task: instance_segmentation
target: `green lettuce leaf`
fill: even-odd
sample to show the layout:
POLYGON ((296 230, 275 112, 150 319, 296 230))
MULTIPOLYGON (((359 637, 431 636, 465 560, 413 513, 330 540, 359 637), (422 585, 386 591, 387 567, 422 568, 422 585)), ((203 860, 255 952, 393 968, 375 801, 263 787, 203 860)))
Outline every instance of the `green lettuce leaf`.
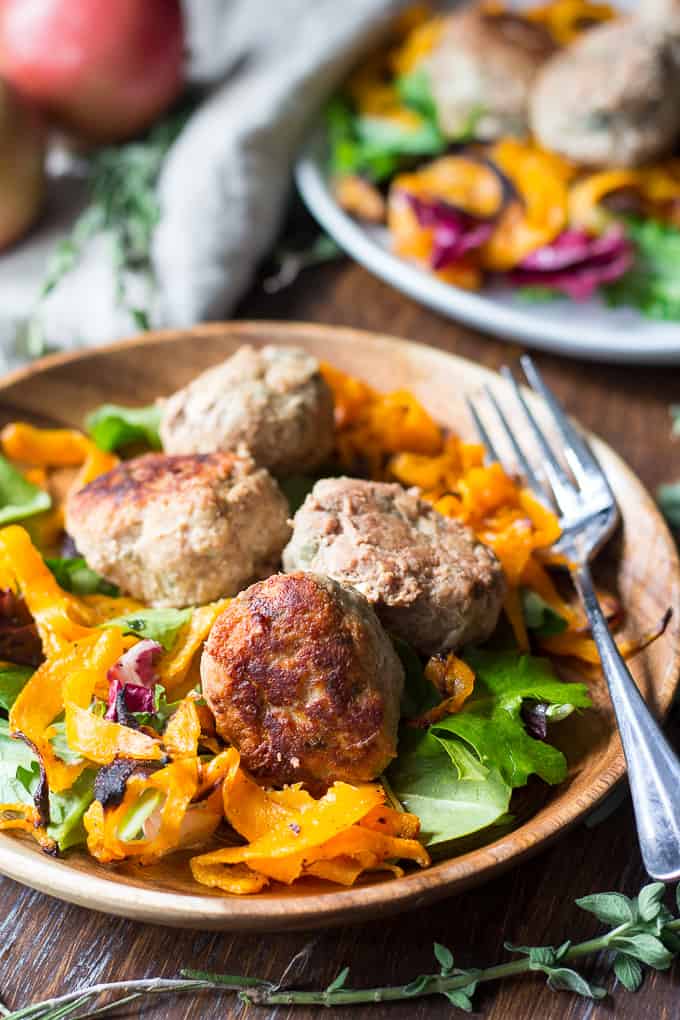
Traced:
POLYGON ((80 754, 72 750, 67 741, 66 736, 66 726, 65 722, 62 718, 52 723, 51 728, 52 733, 49 739, 54 753, 61 760, 67 764, 80 764, 83 760, 80 754))
POLYGON ((23 741, 10 737, 8 720, 0 719, 0 803, 33 803, 33 792, 38 776, 34 771, 38 766, 37 760, 32 750, 23 741))
POLYGON ((161 449, 161 442, 159 432, 161 413, 160 405, 154 404, 139 408, 132 408, 110 404, 105 404, 96 409, 86 418, 85 427, 97 446, 104 451, 111 452, 134 443, 141 443, 149 446, 153 449, 161 449))
POLYGON ((182 609, 161 608, 139 610, 138 612, 112 619, 100 625, 102 627, 117 627, 127 633, 132 633, 142 638, 154 640, 161 644, 166 651, 171 650, 180 630, 191 618, 193 612, 192 608, 182 609))
POLYGON ((603 290, 605 299, 611 306, 632 305, 651 318, 669 321, 680 321, 680 229, 648 218, 626 217, 626 231, 636 245, 636 257, 634 265, 621 279, 606 286, 603 290))
POLYGON ((526 626, 538 636, 548 636, 561 633, 568 627, 568 621, 555 612, 543 598, 532 590, 524 588, 521 592, 523 610, 526 626))
POLYGON ((93 767, 84 770, 73 785, 67 790, 57 794, 49 792, 50 823, 47 828, 48 835, 57 842, 60 850, 64 851, 74 846, 83 844, 86 840, 86 834, 83 823, 83 817, 94 798, 94 783, 97 772, 93 767))
POLYGON ((549 784, 560 783, 566 777, 567 765, 563 753, 544 741, 533 739, 526 731, 521 715, 523 700, 544 702, 550 705, 589 707, 591 703, 585 684, 565 683, 559 680, 547 660, 515 653, 474 650, 464 657, 476 674, 474 691, 461 711, 438 722, 431 728, 436 737, 455 735, 473 748, 485 766, 500 773, 504 781, 513 788, 524 785, 531 774, 536 774, 549 784))
POLYGON ((398 757, 388 771, 388 780, 395 795, 407 810, 417 815, 421 823, 421 837, 427 847, 449 843, 491 826, 507 816, 512 791, 510 785, 504 781, 498 770, 485 768, 481 763, 474 764, 474 757, 455 738, 441 741, 430 732, 404 728, 400 741, 398 757), (458 754, 455 745, 461 750, 461 761, 468 761, 469 770, 462 778, 458 766, 452 766, 452 759, 458 754))
POLYGON ((25 479, 21 472, 16 468, 4 457, 0 454, 0 525, 5 525, 25 519, 50 509, 51 505, 51 498, 47 492, 25 479))
POLYGON ((45 562, 55 577, 60 588, 78 595, 99 594, 114 596, 119 595, 119 588, 107 581, 88 566, 84 558, 80 557, 71 557, 67 558, 45 558, 45 562))
POLYGON ((17 665, 5 665, 0 668, 0 708, 9 711, 12 707, 17 697, 32 675, 34 671, 32 667, 17 665))

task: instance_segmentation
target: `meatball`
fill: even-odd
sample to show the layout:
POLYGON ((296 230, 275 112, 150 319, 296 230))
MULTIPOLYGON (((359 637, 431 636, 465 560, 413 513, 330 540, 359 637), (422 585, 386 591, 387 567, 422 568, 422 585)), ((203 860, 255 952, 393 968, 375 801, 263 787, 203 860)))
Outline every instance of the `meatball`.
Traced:
POLYGON ((529 93, 538 70, 555 49, 549 34, 543 27, 512 14, 492 15, 472 7, 455 13, 446 18, 442 34, 434 50, 427 56, 422 64, 428 75, 441 129, 447 137, 455 139, 467 134, 473 124, 476 138, 490 139, 506 134, 524 134, 527 127, 529 93))
POLYGON ((278 565, 281 551, 290 533, 287 501, 267 471, 257 468, 250 456, 225 453, 176 457, 152 453, 123 463, 70 497, 66 512, 66 526, 89 565, 130 595, 157 607, 179 607, 206 603, 221 597, 234 595, 245 585, 272 572, 278 565))
POLYGON ((397 729, 404 678, 401 663, 368 601, 357 592, 326 577, 303 573, 277 574, 242 591, 214 623, 201 658, 202 691, 214 715, 219 734, 239 749, 244 765, 262 780, 278 785, 300 781, 317 791, 339 779, 356 784, 376 778, 396 754, 397 729))
POLYGON ((185 388, 172 395, 163 405, 160 431, 165 452, 173 454, 205 453, 217 450, 233 450, 244 444, 258 464, 279 475, 308 472, 323 463, 331 453, 334 439, 333 397, 330 389, 321 375, 318 360, 299 348, 267 346, 260 350, 245 345, 230 358, 200 375, 185 388))
POLYGON ((294 518, 293 535, 282 556, 285 571, 304 569, 325 573, 339 581, 353 585, 373 603, 384 626, 428 655, 484 640, 494 630, 506 589, 503 571, 493 552, 476 539, 472 531, 460 522, 443 516, 421 498, 417 489, 407 490, 398 484, 380 483, 347 478, 332 478, 318 482, 294 518))
POLYGON ((555 55, 543 68, 536 81, 530 105, 531 126, 540 144, 578 162, 588 164, 610 164, 633 167, 667 153, 680 135, 680 70, 674 57, 672 37, 653 21, 630 18, 607 23, 586 33, 569 47, 555 55))

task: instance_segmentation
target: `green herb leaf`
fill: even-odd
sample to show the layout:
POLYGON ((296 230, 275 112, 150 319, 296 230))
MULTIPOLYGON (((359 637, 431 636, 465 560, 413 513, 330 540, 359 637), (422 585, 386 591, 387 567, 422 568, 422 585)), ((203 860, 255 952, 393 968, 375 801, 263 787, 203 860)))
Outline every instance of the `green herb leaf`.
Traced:
POLYGON ((447 975, 454 969, 454 957, 450 950, 445 946, 435 941, 433 948, 434 954, 437 961, 440 964, 442 976, 447 975))
POLYGON ((576 905, 583 910, 592 914, 603 923, 611 925, 617 925, 632 922, 636 919, 636 912, 633 902, 623 894, 611 892, 592 894, 576 900, 576 905))
POLYGON ((547 984, 552 990, 570 991, 583 997, 597 1000, 605 998, 607 994, 606 989, 589 982, 575 970, 568 968, 552 968, 548 970, 547 984))
POLYGON ((651 921, 658 917, 662 909, 662 902, 665 891, 665 885, 661 882, 655 882, 647 885, 640 891, 637 900, 637 907, 639 915, 642 921, 651 921))
POLYGON ((527 588, 522 588, 521 593, 523 610, 526 626, 538 636, 548 636, 561 633, 568 627, 568 621, 555 612, 543 598, 535 592, 527 588))
POLYGON ((167 651, 171 650, 182 627, 190 621, 193 612, 192 608, 183 609, 163 608, 156 609, 144 609, 134 613, 114 618, 100 625, 102 627, 116 627, 127 633, 131 633, 143 638, 157 641, 167 651))
POLYGON ((536 740, 527 733, 521 718, 523 700, 534 700, 556 705, 587 707, 591 704, 585 684, 566 684, 558 679, 548 661, 530 656, 518 656, 516 652, 476 651, 466 654, 466 658, 476 675, 474 691, 460 712, 449 716, 434 725, 431 731, 438 737, 455 735, 472 747, 486 767, 498 771, 504 782, 513 788, 525 784, 529 776, 535 773, 550 785, 560 782, 566 777, 566 761, 562 752, 543 741, 536 740))
POLYGON ((473 1004, 470 998, 463 989, 454 990, 446 991, 444 994, 450 1003, 457 1008, 469 1013, 472 1012, 473 1004))
POLYGON ((634 992, 638 990, 642 983, 643 977, 643 972, 642 967, 638 960, 631 957, 624 953, 618 953, 614 959, 613 968, 616 976, 627 990, 634 992))
POLYGON ((144 444, 156 450, 161 449, 161 442, 159 432, 161 413, 160 405, 156 404, 138 408, 131 408, 105 403, 86 417, 85 427, 97 446, 107 452, 113 452, 134 443, 144 444))
POLYGON ((38 766, 37 757, 24 741, 10 737, 8 720, 0 719, 0 803, 32 803, 34 790, 37 779, 35 771, 38 766))
POLYGON ((23 520, 50 509, 51 505, 51 498, 47 492, 25 479, 22 473, 2 455, 0 455, 0 525, 5 525, 23 520))
POLYGON ((12 707, 17 697, 32 675, 34 671, 32 667, 16 665, 7 665, 0 667, 0 708, 9 711, 12 707))
POLYGON ((86 834, 83 823, 83 817, 94 798, 94 783, 97 769, 89 768, 84 770, 72 786, 67 790, 57 794, 50 791, 49 797, 50 813, 50 823, 47 828, 48 835, 57 842, 60 850, 64 851, 74 846, 83 844, 86 840, 86 834))
POLYGON ((328 986, 326 990, 328 994, 330 994, 343 988, 345 985, 350 972, 350 967, 345 967, 340 971, 336 977, 328 986))
POLYGON ((676 227, 647 218, 627 217, 625 221, 627 233, 635 244, 637 251, 634 265, 622 278, 603 288, 605 300, 612 306, 632 305, 651 318, 670 321, 680 320, 680 275, 677 270, 680 263, 680 231, 676 227))
POLYGON ((673 955, 656 936, 645 932, 629 936, 623 935, 617 936, 611 940, 611 945, 622 950, 628 955, 657 970, 665 970, 669 968, 673 960, 673 955))
POLYGON ((388 770, 388 779, 395 794, 407 810, 418 815, 421 823, 421 838, 428 847, 445 844, 490 826, 506 816, 509 808, 511 789, 498 772, 491 769, 482 780, 459 779, 443 743, 430 732, 405 729, 400 738, 398 757, 388 770))
POLYGON ((65 557, 61 558, 45 558, 45 562, 55 577, 60 588, 78 595, 101 594, 115 597, 119 595, 119 589, 89 567, 83 557, 65 557))

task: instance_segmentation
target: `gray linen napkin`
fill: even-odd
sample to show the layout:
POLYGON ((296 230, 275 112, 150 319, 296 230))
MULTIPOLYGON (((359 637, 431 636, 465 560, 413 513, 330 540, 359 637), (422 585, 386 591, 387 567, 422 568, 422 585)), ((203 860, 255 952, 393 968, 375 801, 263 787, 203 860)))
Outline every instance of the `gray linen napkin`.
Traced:
MULTIPOLYGON (((267 251, 277 233, 290 182, 290 168, 305 131, 326 98, 362 51, 373 44, 389 16, 401 6, 400 0, 228 0, 185 0, 189 53, 189 80, 208 88, 207 97, 192 116, 168 154, 159 183, 161 219, 154 236, 152 258, 157 287, 150 304, 152 326, 180 326, 227 316, 249 283, 258 262, 267 251)), ((40 322, 48 345, 63 348, 100 343, 137 331, 129 312, 117 304, 110 246, 100 236, 86 248, 84 256, 40 307, 40 322)), ((67 174, 53 179, 49 213, 41 227, 0 260, 0 348, 6 369, 16 358, 13 338, 17 326, 33 308, 47 254, 82 205, 83 186, 67 174)), ((148 303, 148 280, 130 278, 128 296, 148 303)))

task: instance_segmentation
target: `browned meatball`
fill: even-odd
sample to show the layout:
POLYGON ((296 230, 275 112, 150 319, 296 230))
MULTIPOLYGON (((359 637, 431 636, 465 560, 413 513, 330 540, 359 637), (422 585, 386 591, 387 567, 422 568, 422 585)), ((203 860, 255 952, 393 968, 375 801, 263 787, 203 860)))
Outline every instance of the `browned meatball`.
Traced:
POLYGON ((469 132, 473 126, 476 138, 490 139, 505 134, 524 134, 527 129, 527 112, 530 90, 537 72, 554 50, 552 40, 544 28, 511 13, 490 14, 472 6, 447 16, 439 42, 421 65, 428 75, 441 129, 447 137, 455 139, 469 132))
POLYGON ((401 663, 369 603, 358 593, 323 576, 296 573, 275 575, 241 592, 214 624, 202 656, 201 673, 204 696, 215 716, 218 733, 238 748, 245 766, 261 779, 277 785, 302 781, 315 790, 339 780, 355 783, 373 780, 395 756, 400 699, 404 680, 401 663))
POLYGON ((90 566, 129 594, 152 605, 178 607, 204 603, 235 594, 245 585, 277 568, 282 548, 290 533, 287 502, 269 473, 257 468, 250 457, 219 452, 215 454, 170 457, 155 453, 122 463, 69 498, 66 514, 67 529, 90 566))
POLYGON ((419 489, 406 489, 398 484, 380 483, 348 478, 332 478, 319 481, 295 516, 293 535, 283 554, 284 570, 306 569, 324 573, 358 589, 373 603, 384 625, 428 655, 485 639, 494 630, 506 589, 503 571, 493 552, 476 539, 472 531, 460 522, 443 516, 420 498, 419 489))
POLYGON ((164 402, 160 429, 164 450, 172 454, 204 453, 216 450, 234 450, 244 444, 258 464, 279 475, 310 471, 325 461, 332 450, 334 438, 333 396, 321 374, 317 359, 300 348, 268 346, 261 349, 245 346, 224 362, 203 373, 164 402))
POLYGON ((540 144, 578 162, 597 165, 635 166, 669 152, 680 135, 680 69, 674 58, 673 34, 661 24, 641 17, 616 20, 592 29, 547 62, 537 78, 530 105, 531 126, 540 144))

